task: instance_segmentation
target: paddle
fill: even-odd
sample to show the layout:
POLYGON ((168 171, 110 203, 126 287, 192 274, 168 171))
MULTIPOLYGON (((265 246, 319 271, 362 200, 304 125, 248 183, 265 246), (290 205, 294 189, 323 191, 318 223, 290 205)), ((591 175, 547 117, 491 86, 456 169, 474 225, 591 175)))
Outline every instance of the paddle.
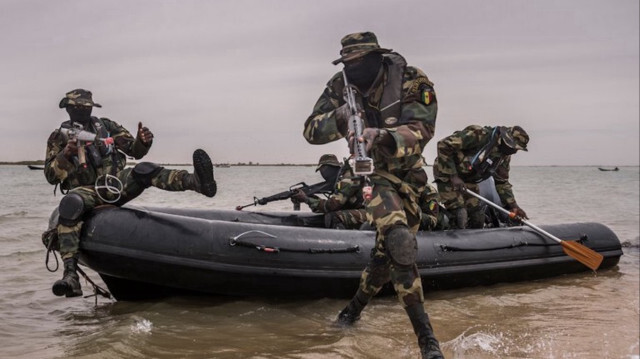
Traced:
POLYGON ((502 212, 519 221, 533 229, 537 232, 544 235, 553 240, 560 243, 565 253, 577 260, 594 271, 598 268, 603 260, 603 256, 589 248, 577 242, 562 240, 527 221, 519 217, 514 213, 507 210, 479 195, 465 188, 466 193, 475 197, 502 212))

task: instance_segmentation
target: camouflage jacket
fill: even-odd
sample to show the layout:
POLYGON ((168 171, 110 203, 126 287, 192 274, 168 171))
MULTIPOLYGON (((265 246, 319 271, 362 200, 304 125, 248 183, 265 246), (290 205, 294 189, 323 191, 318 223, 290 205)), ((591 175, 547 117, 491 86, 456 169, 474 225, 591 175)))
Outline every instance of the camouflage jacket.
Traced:
POLYGON ((327 199, 323 199, 315 197, 309 197, 308 204, 311 210, 316 213, 327 213, 340 210, 357 209, 364 208, 364 204, 362 194, 362 177, 354 177, 350 174, 347 174, 337 182, 334 192, 327 199))
MULTIPOLYGON (((50 184, 60 184, 63 190, 67 190, 82 186, 93 186, 98 176, 105 174, 114 174, 122 170, 126 164, 126 158, 121 152, 136 159, 140 159, 148 153, 149 148, 136 139, 123 127, 117 123, 106 118, 100 118, 92 117, 92 121, 85 126, 84 130, 98 134, 98 137, 112 137, 114 141, 114 147, 107 155, 102 141, 98 140, 84 144, 86 154, 86 168, 80 164, 76 155, 70 160, 64 156, 63 152, 68 140, 67 136, 57 129, 52 132, 47 142, 44 173, 47 180, 50 184), (90 155, 89 151, 99 154, 100 161, 90 155)), ((69 123, 67 120, 61 127, 68 127, 69 123)))
POLYGON ((511 156, 502 154, 499 150, 497 145, 492 148, 485 160, 493 162, 492 173, 479 173, 472 167, 472 160, 481 149, 491 141, 491 135, 495 127, 471 125, 461 131, 457 131, 439 141, 437 147, 437 156, 434 162, 433 170, 436 181, 448 182, 451 176, 457 175, 466 183, 477 183, 489 177, 494 177, 497 191, 503 203, 512 206, 515 202, 512 187, 509 181, 510 161, 511 156))
MULTIPOLYGON (((374 145, 369 156, 374 159, 375 173, 384 176, 385 171, 405 181, 423 187, 427 180, 426 174, 422 169, 424 162, 421 152, 434 134, 437 111, 437 103, 432 83, 420 69, 403 65, 399 82, 397 115, 386 116, 385 108, 379 109, 385 91, 394 91, 389 84, 393 82, 390 76, 390 70, 396 66, 394 59, 385 55, 383 68, 369 90, 365 93, 358 91, 355 99, 365 112, 364 121, 366 127, 385 128, 393 139, 393 146, 374 145)), ((325 89, 315 105, 311 115, 306 120, 303 133, 306 140, 312 144, 323 144, 345 138, 347 134, 347 125, 339 125, 334 111, 346 102, 343 97, 344 82, 342 72, 338 72, 328 82, 325 89)))

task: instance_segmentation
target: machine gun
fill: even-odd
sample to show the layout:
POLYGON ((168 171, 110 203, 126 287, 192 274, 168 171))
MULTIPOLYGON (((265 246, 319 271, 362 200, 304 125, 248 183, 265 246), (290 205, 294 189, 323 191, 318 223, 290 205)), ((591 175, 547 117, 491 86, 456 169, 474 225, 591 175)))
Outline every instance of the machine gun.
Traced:
MULTIPOLYGON (((334 190, 334 184, 329 181, 324 181, 312 185, 308 185, 304 182, 300 182, 291 186, 288 190, 269 196, 261 198, 254 197, 254 201, 246 205, 238 206, 237 205, 236 210, 240 211, 244 208, 251 206, 264 205, 270 202, 288 199, 292 197, 299 190, 301 190, 308 196, 319 193, 328 195, 334 190)), ((300 203, 294 203, 294 210, 300 210, 300 203)))
MULTIPOLYGON (((104 138, 98 138, 97 134, 87 131, 81 128, 74 127, 70 128, 60 128, 60 132, 65 135, 69 139, 77 141, 78 149, 78 159, 79 165, 86 169, 87 165, 86 157, 87 155, 85 145, 87 143, 93 143, 98 139, 102 141, 104 145, 108 147, 113 145, 114 141, 112 137, 104 138)), ((92 156, 95 156, 94 151, 90 152, 92 156)), ((96 161, 100 161, 97 158, 96 161)))

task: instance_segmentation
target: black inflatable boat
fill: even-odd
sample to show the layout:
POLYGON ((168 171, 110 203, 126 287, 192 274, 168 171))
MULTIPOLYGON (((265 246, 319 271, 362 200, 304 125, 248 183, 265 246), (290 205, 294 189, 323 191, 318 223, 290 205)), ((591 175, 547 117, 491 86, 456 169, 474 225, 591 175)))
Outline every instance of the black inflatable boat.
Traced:
MULTIPOLYGON (((323 216, 304 212, 288 212, 278 213, 238 211, 131 207, 117 208, 113 207, 94 211, 83 227, 80 262, 98 273, 117 300, 133 300, 185 292, 229 295, 347 297, 355 293, 361 273, 368 261, 374 241, 374 231, 325 229, 323 216)), ((534 279, 591 270, 564 253, 561 246, 526 227, 511 227, 479 230, 458 230, 418 233, 418 265, 425 288, 440 289, 534 279)), ((608 227, 597 223, 577 223, 541 227, 563 240, 575 240, 605 256, 600 270, 617 265, 622 252, 618 238, 608 227)))

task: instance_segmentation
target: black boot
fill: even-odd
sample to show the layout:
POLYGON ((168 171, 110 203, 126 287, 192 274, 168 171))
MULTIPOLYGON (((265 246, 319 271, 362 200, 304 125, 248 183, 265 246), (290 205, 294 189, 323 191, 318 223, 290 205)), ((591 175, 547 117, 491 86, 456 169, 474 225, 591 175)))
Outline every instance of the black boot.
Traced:
POLYGON ((57 296, 61 296, 72 297, 81 296, 82 294, 81 286, 79 281, 79 277, 77 273, 77 259, 74 257, 70 258, 64 259, 64 269, 63 278, 55 282, 52 288, 53 293, 57 296))
POLYGON ((369 301, 370 297, 359 289, 358 290, 355 295, 349 303, 339 314, 337 318, 336 323, 341 326, 349 326, 356 322, 356 321, 360 319, 360 314, 369 301))
POLYGON ((183 178, 183 187, 186 189, 195 191, 203 194, 208 197, 214 197, 217 191, 217 186, 214 177, 212 161, 206 152, 200 148, 193 152, 193 158, 194 174, 186 174, 183 178))
POLYGON ((418 342, 421 354, 423 359, 444 359, 443 355, 439 346, 439 344, 435 336, 427 314, 426 314, 422 303, 418 303, 407 307, 405 309, 409 317, 415 333, 418 338, 418 342))

